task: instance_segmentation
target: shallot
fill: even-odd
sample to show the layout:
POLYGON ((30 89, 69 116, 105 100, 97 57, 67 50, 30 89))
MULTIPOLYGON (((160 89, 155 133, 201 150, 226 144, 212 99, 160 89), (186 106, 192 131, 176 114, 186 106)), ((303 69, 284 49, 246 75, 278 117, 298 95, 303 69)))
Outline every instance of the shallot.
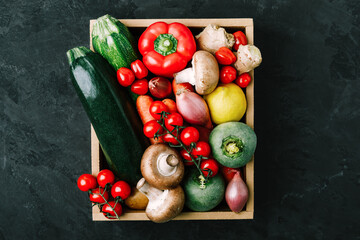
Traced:
POLYGON ((201 125, 205 126, 209 129, 211 127, 211 123, 209 111, 208 107, 204 99, 201 97, 196 93, 192 92, 185 91, 180 94, 176 96, 176 103, 178 111, 188 123, 197 125, 201 125))
POLYGON ((246 185, 240 176, 240 172, 238 171, 237 171, 232 179, 227 186, 225 194, 225 198, 227 203, 229 207, 232 211, 237 213, 241 211, 245 205, 248 199, 248 189, 246 185))

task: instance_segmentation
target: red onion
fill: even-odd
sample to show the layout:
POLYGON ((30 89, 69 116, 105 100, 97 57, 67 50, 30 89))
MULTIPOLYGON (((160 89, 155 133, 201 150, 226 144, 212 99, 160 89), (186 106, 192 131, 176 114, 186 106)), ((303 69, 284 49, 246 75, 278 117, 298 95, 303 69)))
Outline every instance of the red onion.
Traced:
POLYGON ((172 92, 171 84, 169 80, 165 78, 161 77, 155 77, 151 79, 148 84, 149 84, 149 88, 150 92, 154 97, 162 99, 168 97, 172 92))
POLYGON ((203 98, 197 94, 193 92, 184 91, 184 92, 179 95, 176 95, 176 103, 178 111, 188 123, 198 125, 207 125, 211 123, 208 106, 203 98))
POLYGON ((240 176, 240 172, 238 171, 237 171, 232 179, 227 186, 225 194, 225 198, 227 203, 229 207, 233 212, 237 212, 237 213, 241 211, 245 205, 248 199, 248 189, 246 185, 240 176))

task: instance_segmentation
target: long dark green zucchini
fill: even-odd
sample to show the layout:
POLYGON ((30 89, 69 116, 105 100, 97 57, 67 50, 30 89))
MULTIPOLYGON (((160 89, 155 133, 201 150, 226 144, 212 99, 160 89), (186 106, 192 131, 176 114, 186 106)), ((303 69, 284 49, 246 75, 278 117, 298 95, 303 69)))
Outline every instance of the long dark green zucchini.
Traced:
POLYGON ((68 51, 67 55, 70 66, 70 73, 72 82, 86 112, 93 126, 109 166, 120 179, 135 185, 141 177, 140 168, 140 163, 142 155, 148 145, 148 141, 142 133, 142 128, 141 121, 136 112, 136 110, 133 106, 126 90, 119 85, 116 79, 116 74, 106 60, 99 55, 84 47, 78 47, 68 51))

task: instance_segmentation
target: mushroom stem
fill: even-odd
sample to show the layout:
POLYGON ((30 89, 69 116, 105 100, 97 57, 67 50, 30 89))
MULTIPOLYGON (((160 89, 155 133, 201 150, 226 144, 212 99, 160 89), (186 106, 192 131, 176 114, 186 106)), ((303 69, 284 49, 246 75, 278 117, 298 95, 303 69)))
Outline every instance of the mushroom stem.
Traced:
POLYGON ((187 82, 191 84, 191 85, 195 85, 196 83, 196 81, 194 73, 193 68, 189 67, 191 68, 187 68, 175 74, 174 73, 176 83, 178 84, 181 83, 187 83, 187 82))
POLYGON ((146 195, 146 197, 150 200, 148 201, 153 201, 159 198, 163 193, 163 191, 151 186, 150 183, 149 185, 143 177, 142 179, 140 179, 136 186, 139 191, 146 195))
POLYGON ((177 166, 179 163, 179 159, 178 161, 177 157, 172 154, 161 153, 158 157, 157 162, 157 166, 159 173, 163 175, 164 176, 169 176, 173 174, 176 172, 177 166))

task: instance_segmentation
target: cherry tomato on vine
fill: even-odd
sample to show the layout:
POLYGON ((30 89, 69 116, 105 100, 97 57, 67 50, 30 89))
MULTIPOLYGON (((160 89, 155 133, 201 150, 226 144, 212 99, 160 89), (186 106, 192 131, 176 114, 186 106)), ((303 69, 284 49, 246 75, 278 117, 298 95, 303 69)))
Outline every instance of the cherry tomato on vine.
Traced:
POLYGON ((91 202, 96 203, 103 203, 109 199, 109 195, 107 190, 106 192, 104 188, 100 188, 100 191, 99 188, 94 188, 96 189, 92 189, 90 194, 89 197, 91 202), (100 195, 102 194, 103 196, 100 195))
POLYGON ((148 70, 145 65, 144 65, 142 61, 138 60, 135 60, 135 61, 131 63, 131 69, 134 73, 134 74, 137 79, 141 79, 145 78, 148 74, 148 70))
POLYGON ((171 131, 175 128, 173 125, 178 126, 183 126, 183 120, 182 116, 178 113, 172 113, 168 115, 167 116, 165 119, 165 125, 168 130, 171 131))
POLYGON ((241 45, 247 45, 248 43, 247 39, 245 35, 242 31, 238 31, 234 33, 233 32, 234 39, 235 37, 235 42, 233 46, 233 48, 236 52, 238 49, 240 44, 241 45))
POLYGON ((127 183, 124 181, 118 181, 112 186, 111 190, 111 194, 113 198, 119 197, 123 200, 125 200, 131 193, 131 188, 128 183, 127 183))
POLYGON ((201 156, 205 157, 209 157, 211 152, 211 150, 210 146, 207 142, 201 141, 200 141, 196 143, 196 147, 191 151, 191 155, 192 154, 194 158, 196 158, 201 155, 201 156))
POLYGON ((210 177, 214 177, 218 173, 219 167, 218 163, 213 159, 205 159, 207 160, 203 160, 200 165, 200 169, 202 169, 202 171, 205 177, 207 177, 209 173, 210 172, 206 170, 210 170, 212 171, 212 175, 211 173, 210 177))
POLYGON ((224 166, 220 168, 222 169, 221 170, 222 174, 224 177, 226 181, 226 182, 230 182, 233 177, 234 177, 235 173, 240 171, 240 168, 232 168, 224 166))
POLYGON ((230 65, 236 62, 236 57, 232 51, 228 48, 226 47, 222 47, 217 51, 215 53, 215 57, 219 64, 224 65, 230 65))
POLYGON ((225 66, 221 68, 220 73, 220 81, 223 83, 229 83, 235 80, 237 75, 237 72, 235 68, 231 66, 225 66))
POLYGON ((161 125, 155 120, 152 120, 144 124, 143 131, 145 136, 149 138, 153 138, 155 134, 156 133, 161 134, 163 131, 163 129, 161 125))
POLYGON ((183 129, 180 135, 180 139, 184 145, 185 144, 187 146, 191 146, 189 145, 193 142, 195 143, 199 141, 200 135, 199 131, 194 127, 190 127, 192 126, 188 127, 185 127, 187 128, 183 129))
POLYGON ((99 172, 97 176, 97 181, 100 187, 104 188, 108 183, 111 184, 113 184, 115 180, 115 176, 114 176, 113 172, 107 169, 104 169, 99 172))
POLYGON ((131 86, 131 91, 135 93, 135 94, 142 95, 146 94, 148 91, 148 81, 145 79, 141 79, 139 80, 135 80, 131 86))
POLYGON ((183 159, 183 161, 184 165, 189 166, 195 165, 194 164, 194 163, 191 159, 190 154, 184 149, 183 148, 180 152, 180 154, 183 159))
POLYGON ((117 70, 117 78, 120 85, 125 87, 129 86, 134 82, 135 78, 135 77, 134 73, 130 69, 123 67, 122 67, 117 70))
POLYGON ((78 178, 77 183, 78 188, 82 191, 87 191, 91 189, 93 189, 97 187, 97 181, 95 177, 93 175, 89 174, 83 174, 78 178))
MULTIPOLYGON (((171 134, 167 133, 168 134, 164 135, 162 139, 166 142, 170 143, 174 145, 179 145, 179 143, 171 134)), ((176 137, 176 131, 175 131, 173 133, 176 137)))
POLYGON ((166 111, 164 112, 168 112, 169 111, 167 107, 163 102, 159 101, 154 101, 150 106, 149 111, 153 118, 154 117, 156 120, 160 120, 161 116, 161 112, 166 111))
POLYGON ((122 207, 120 203, 121 202, 109 201, 108 204, 104 204, 102 207, 102 211, 105 217, 109 219, 114 219, 114 216, 116 219, 116 213, 118 217, 119 216, 122 214, 122 207))
POLYGON ((244 73, 242 74, 236 78, 235 83, 241 87, 242 88, 246 88, 248 86, 251 81, 251 77, 249 73, 244 73))

